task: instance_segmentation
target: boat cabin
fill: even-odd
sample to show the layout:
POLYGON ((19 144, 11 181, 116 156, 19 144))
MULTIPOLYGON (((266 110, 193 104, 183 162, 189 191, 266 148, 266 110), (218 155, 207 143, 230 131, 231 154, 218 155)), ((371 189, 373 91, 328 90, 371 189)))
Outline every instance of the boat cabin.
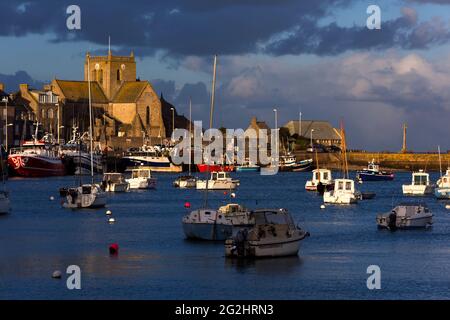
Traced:
POLYGON ((368 165, 367 170, 370 171, 375 172, 379 172, 379 164, 376 164, 374 160, 372 160, 372 161, 368 163, 368 165))
POLYGON ((123 174, 119 173, 104 173, 103 177, 103 181, 111 182, 116 183, 123 183, 125 182, 125 178, 123 174))
POLYGON ((339 192, 354 193, 355 191, 354 181, 350 179, 336 179, 335 182, 335 186, 334 190, 339 192))
POLYGON ((313 170, 313 177, 312 181, 318 183, 319 181, 323 182, 327 182, 331 180, 332 180, 331 171, 327 169, 317 169, 313 170))
POLYGON ((225 215, 234 213, 243 212, 247 211, 247 209, 241 205, 232 203, 233 204, 228 204, 224 206, 222 206, 217 210, 221 213, 225 215))
POLYGON ((296 228, 292 218, 286 209, 259 209, 253 211, 252 214, 255 220, 255 225, 286 225, 292 228, 296 228))
POLYGON ((430 211, 425 203, 401 203, 392 210, 392 213, 394 213, 399 217, 409 217, 422 213, 429 213, 430 211))
POLYGON ((231 177, 229 173, 227 172, 221 171, 217 171, 219 172, 212 172, 211 175, 211 180, 231 180, 231 177))
POLYGON ((429 184, 429 174, 423 171, 424 170, 419 170, 419 172, 414 172, 412 176, 412 185, 419 186, 428 186, 429 184))
POLYGON ((131 177, 132 179, 139 178, 150 178, 151 176, 151 170, 149 169, 134 169, 133 168, 131 177))

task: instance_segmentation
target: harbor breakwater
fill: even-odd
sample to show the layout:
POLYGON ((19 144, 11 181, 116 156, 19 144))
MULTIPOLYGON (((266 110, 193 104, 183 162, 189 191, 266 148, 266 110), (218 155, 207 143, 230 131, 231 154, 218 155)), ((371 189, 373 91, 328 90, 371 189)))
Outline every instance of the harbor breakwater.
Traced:
MULTIPOLYGON (((368 152, 348 152, 347 157, 349 169, 353 170, 360 169, 367 166, 368 162, 374 160, 379 163, 381 168, 399 171, 413 171, 421 169, 432 171, 439 171, 440 167, 439 157, 439 153, 390 153, 368 152)), ((321 166, 337 170, 341 169, 342 165, 342 155, 339 153, 317 153, 319 166, 321 166)), ((441 155, 442 169, 444 170, 450 166, 450 153, 446 153, 441 155)), ((315 158, 314 154, 303 152, 296 152, 297 159, 315 158)))

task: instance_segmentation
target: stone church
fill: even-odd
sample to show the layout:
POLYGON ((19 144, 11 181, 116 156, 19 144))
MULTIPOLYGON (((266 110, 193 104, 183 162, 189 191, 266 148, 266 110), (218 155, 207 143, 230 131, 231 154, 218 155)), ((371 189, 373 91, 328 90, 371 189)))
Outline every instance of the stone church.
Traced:
POLYGON ((87 52, 84 67, 84 81, 72 81, 55 79, 41 91, 29 90, 28 85, 21 86, 20 95, 30 101, 30 105, 37 116, 37 120, 44 126, 44 131, 51 132, 56 136, 58 121, 60 125, 60 138, 69 141, 73 126, 77 126, 80 132, 86 132, 89 128, 89 91, 88 80, 91 80, 91 99, 95 123, 94 130, 94 137, 102 146, 107 146, 112 149, 124 149, 131 146, 141 146, 144 139, 151 139, 155 142, 166 138, 166 128, 164 124, 161 100, 151 85, 148 81, 140 81, 136 76, 136 61, 133 53, 128 56, 115 56, 109 51, 107 56, 92 56, 87 52))

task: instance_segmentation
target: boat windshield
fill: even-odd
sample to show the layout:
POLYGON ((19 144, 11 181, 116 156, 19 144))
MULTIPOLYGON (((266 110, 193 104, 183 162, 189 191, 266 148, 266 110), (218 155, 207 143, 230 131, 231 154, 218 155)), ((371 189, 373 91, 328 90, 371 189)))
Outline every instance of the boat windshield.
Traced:
POLYGON ((427 185, 428 181, 428 176, 426 175, 421 174, 419 175, 415 175, 414 177, 413 184, 416 185, 427 185))
POLYGON ((148 170, 134 170, 132 173, 132 178, 141 178, 139 177, 145 178, 149 178, 150 176, 150 171, 148 170))

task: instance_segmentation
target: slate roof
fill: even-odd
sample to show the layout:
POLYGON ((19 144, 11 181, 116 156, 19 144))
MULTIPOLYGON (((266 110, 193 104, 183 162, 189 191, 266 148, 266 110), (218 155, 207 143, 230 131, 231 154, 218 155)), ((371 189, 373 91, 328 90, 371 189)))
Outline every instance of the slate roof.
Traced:
POLYGON ((117 93, 113 99, 113 103, 130 103, 135 102, 138 100, 142 93, 149 84, 147 81, 131 81, 129 82, 124 82, 117 93))
MULTIPOLYGON (((73 81, 59 80, 55 80, 59 87, 60 87, 65 99, 69 101, 76 102, 88 102, 89 98, 88 87, 88 81, 73 81)), ((92 103, 105 103, 105 104, 109 102, 102 89, 97 82, 91 82, 91 91, 92 103)))
MULTIPOLYGON (((304 138, 309 138, 311 134, 311 130, 314 129, 313 138, 317 140, 340 140, 341 138, 337 131, 330 123, 326 121, 306 120, 302 120, 301 125, 301 136, 306 137, 304 138)), ((299 120, 294 120, 286 123, 284 127, 288 128, 291 135, 299 133, 299 120)))

